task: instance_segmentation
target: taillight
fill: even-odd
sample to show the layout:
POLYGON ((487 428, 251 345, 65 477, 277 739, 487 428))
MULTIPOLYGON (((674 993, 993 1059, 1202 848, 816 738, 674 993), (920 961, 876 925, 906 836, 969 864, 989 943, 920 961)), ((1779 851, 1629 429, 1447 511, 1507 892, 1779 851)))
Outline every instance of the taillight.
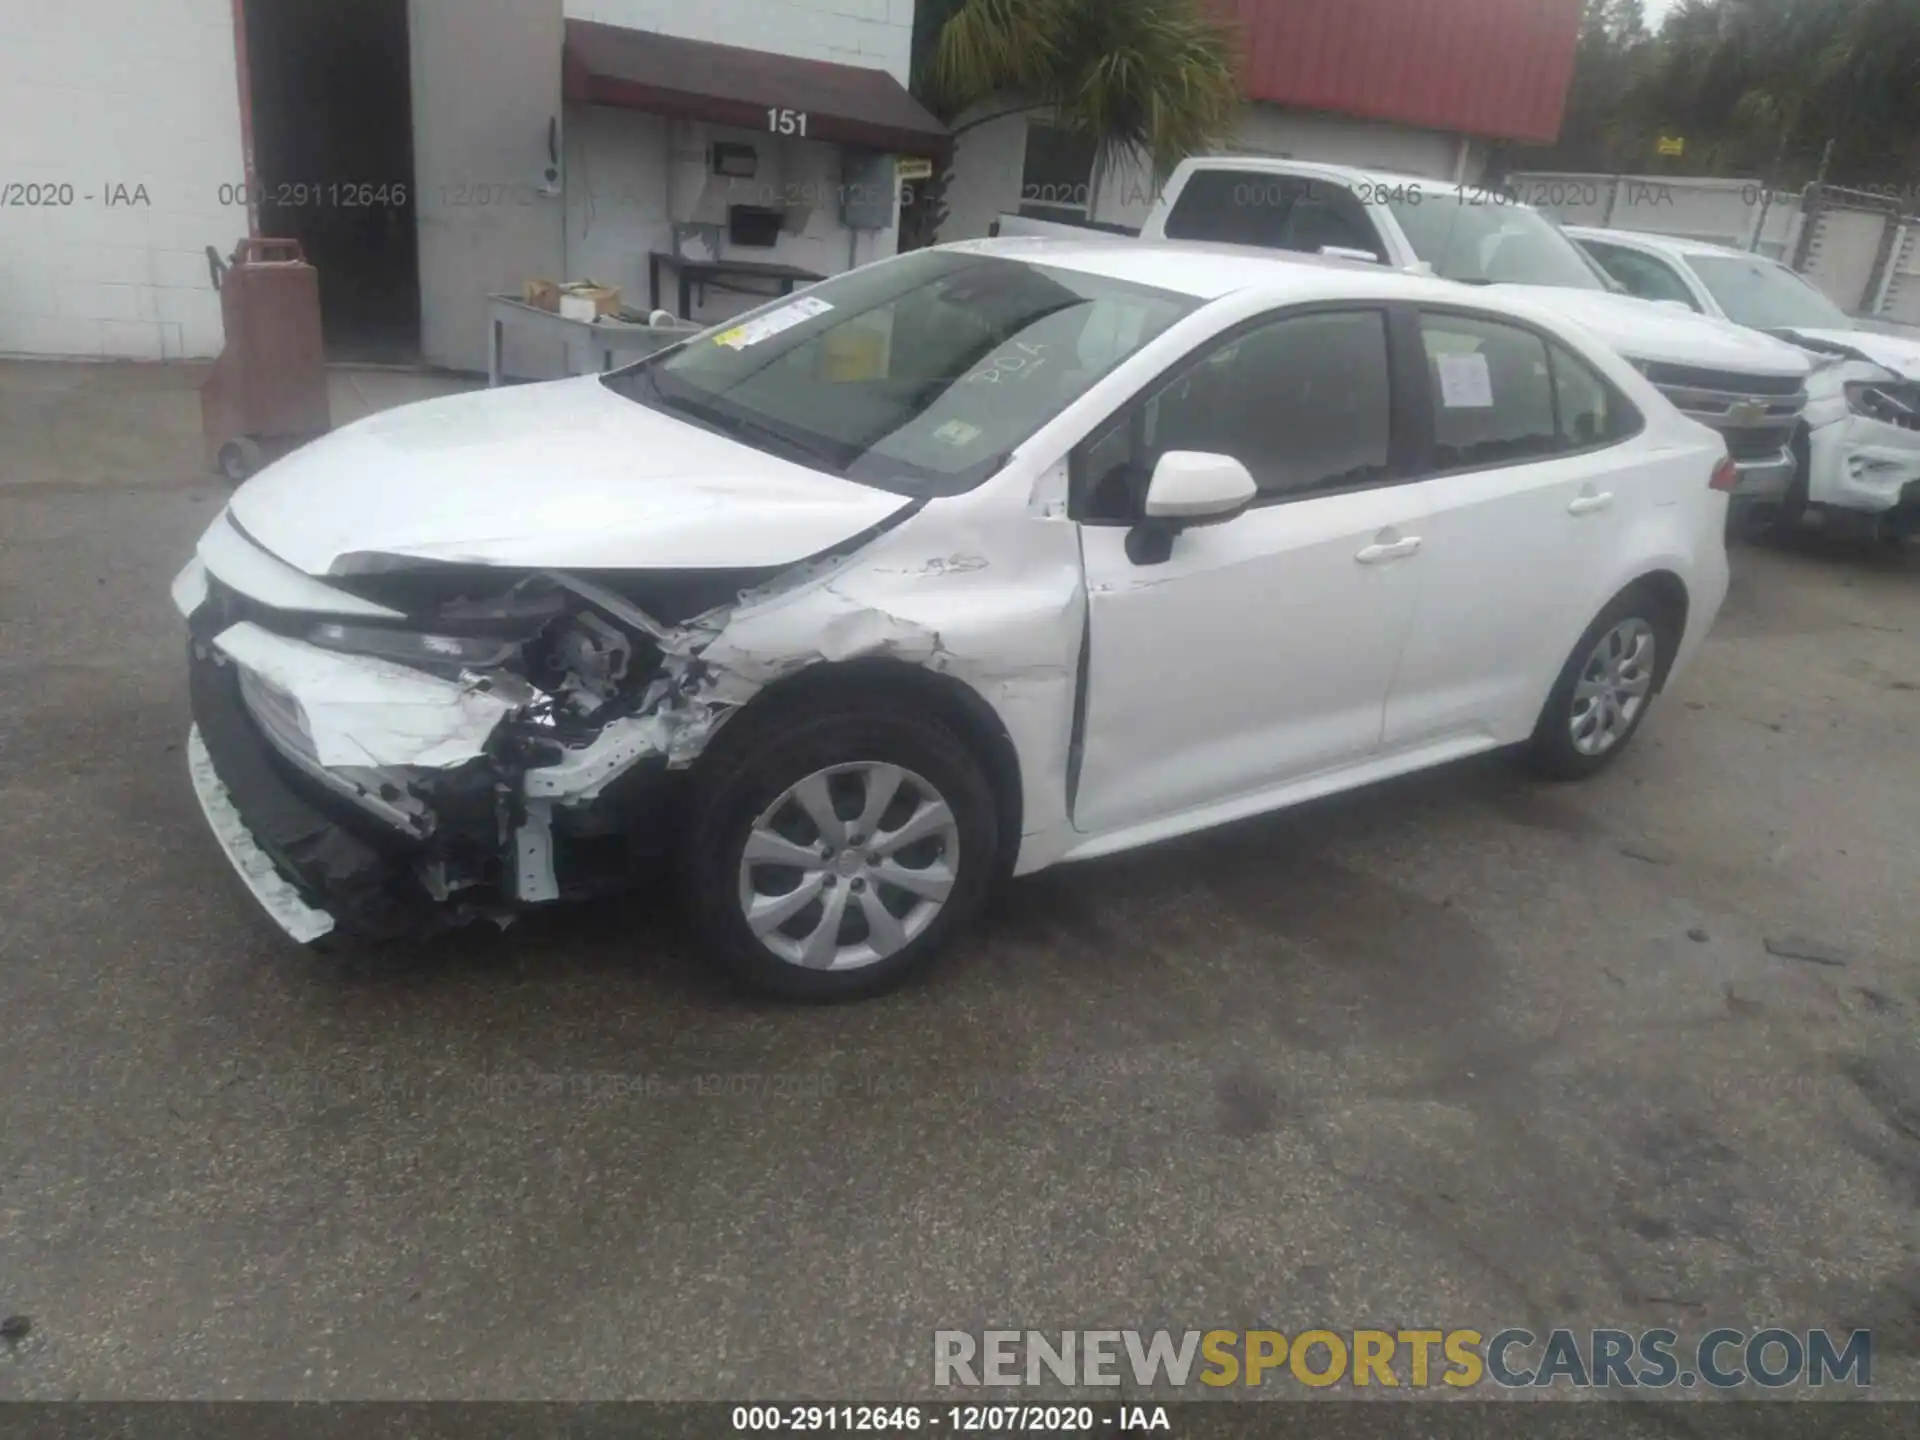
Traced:
POLYGON ((1717 491, 1731 493, 1736 489, 1740 478, 1738 467, 1730 456, 1722 459, 1713 472, 1709 487, 1717 491))

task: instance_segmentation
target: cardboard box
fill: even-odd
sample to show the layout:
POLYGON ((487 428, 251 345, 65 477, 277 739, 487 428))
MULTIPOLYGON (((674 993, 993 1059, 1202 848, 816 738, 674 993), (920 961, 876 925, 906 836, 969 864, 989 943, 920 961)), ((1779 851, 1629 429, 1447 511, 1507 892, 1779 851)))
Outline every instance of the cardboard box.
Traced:
POLYGON ((589 282, 578 282, 561 288, 558 312, 565 318, 585 322, 591 322, 608 315, 618 316, 622 303, 622 293, 619 287, 608 287, 589 282))
POLYGON ((590 280, 562 284, 547 280, 532 280, 523 285, 523 303, 570 319, 589 322, 608 315, 618 316, 622 307, 622 292, 620 288, 600 285, 590 280))

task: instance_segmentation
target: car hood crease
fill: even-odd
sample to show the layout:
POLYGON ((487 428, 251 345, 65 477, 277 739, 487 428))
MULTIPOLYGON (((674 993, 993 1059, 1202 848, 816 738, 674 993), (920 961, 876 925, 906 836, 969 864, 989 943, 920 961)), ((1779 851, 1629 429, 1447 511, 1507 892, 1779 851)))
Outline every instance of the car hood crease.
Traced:
POLYGON ((243 485, 232 500, 232 517, 262 548, 310 575, 343 574, 347 556, 382 555, 436 562, 580 570, 765 567, 794 564, 889 519, 913 502, 910 497, 859 484, 761 451, 620 396, 594 376, 432 400, 358 421, 295 452, 243 485))

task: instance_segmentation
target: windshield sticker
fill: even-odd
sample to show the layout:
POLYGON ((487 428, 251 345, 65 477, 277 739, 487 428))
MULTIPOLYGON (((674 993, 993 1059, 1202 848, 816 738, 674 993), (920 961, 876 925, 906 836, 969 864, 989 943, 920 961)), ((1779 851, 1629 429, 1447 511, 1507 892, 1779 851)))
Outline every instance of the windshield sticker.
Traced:
POLYGON ((1446 409, 1486 409, 1495 406, 1487 358, 1479 352, 1441 353, 1433 358, 1440 381, 1442 404, 1446 409))
POLYGON ((830 303, 816 297, 801 296, 790 304, 722 333, 716 337, 716 344, 737 350, 741 350, 760 343, 833 309, 830 303))
POLYGON ((957 447, 969 446, 983 433, 980 428, 957 419, 948 421, 933 432, 933 438, 957 447))
POLYGON ((1045 345, 1026 342, 1017 342, 1007 350, 996 355, 967 379, 970 384, 998 384, 1007 379, 1025 379, 1047 364, 1045 345))

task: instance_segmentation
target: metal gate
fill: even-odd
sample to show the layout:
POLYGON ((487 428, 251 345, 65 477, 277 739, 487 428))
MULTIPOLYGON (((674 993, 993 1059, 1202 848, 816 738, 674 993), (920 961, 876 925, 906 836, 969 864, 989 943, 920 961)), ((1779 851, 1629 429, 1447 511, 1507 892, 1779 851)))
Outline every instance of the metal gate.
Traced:
POLYGON ((1801 235, 1793 266, 1849 314, 1875 315, 1887 297, 1905 223, 1895 202, 1879 195, 1824 186, 1809 186, 1803 205, 1809 217, 1801 235))
POLYGON ((1891 251, 1882 286, 1870 312, 1879 318, 1920 327, 1920 218, 1908 218, 1901 224, 1891 251))

